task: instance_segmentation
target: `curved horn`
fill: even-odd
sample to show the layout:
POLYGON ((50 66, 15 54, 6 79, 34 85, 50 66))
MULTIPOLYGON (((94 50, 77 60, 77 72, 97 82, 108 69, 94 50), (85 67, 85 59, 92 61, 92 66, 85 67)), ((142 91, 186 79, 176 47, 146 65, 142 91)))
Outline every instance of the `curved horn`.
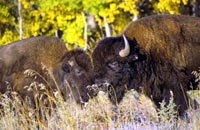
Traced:
POLYGON ((128 41, 123 33, 124 44, 125 42, 125 48, 120 51, 119 54, 121 57, 125 57, 129 55, 130 51, 130 47, 128 41))

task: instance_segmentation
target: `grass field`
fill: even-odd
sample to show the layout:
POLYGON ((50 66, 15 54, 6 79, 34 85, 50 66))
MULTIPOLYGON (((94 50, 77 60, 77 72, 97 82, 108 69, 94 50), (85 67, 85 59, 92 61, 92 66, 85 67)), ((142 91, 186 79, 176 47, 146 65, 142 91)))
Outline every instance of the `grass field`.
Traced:
MULTIPOLYGON (((144 95, 136 93, 135 91, 129 91, 126 95, 123 100, 120 104, 117 110, 113 111, 113 105, 109 101, 106 93, 101 93, 96 97, 89 101, 86 107, 82 107, 78 105, 71 99, 65 102, 58 96, 55 101, 57 108, 50 108, 55 110, 50 112, 43 106, 38 106, 41 110, 41 114, 36 110, 32 109, 32 108, 21 104, 17 98, 11 100, 5 97, 2 103, 2 106, 4 111, 1 115, 0 122, 0 129, 5 130, 24 130, 28 129, 35 130, 39 129, 50 130, 115 130, 178 130, 200 130, 200 109, 195 110, 191 109, 188 110, 188 115, 189 119, 187 120, 176 119, 176 111, 173 110, 174 105, 173 100, 167 107, 163 107, 161 110, 157 111, 156 110, 153 103, 147 98, 144 95)), ((200 102, 200 91, 190 92, 191 97, 195 98, 200 102)))

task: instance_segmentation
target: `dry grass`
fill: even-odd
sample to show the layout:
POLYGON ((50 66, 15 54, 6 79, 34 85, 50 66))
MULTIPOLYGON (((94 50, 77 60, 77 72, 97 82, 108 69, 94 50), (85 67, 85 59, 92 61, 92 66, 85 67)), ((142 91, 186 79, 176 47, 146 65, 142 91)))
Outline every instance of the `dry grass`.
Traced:
MULTIPOLYGON (((75 103, 73 99, 69 99, 68 101, 64 102, 61 97, 57 97, 55 102, 58 108, 50 108, 55 110, 50 112, 43 106, 39 106, 41 112, 36 111, 39 109, 33 109, 27 105, 22 105, 20 101, 16 98, 11 100, 5 96, 2 102, 2 107, 3 113, 1 113, 0 122, 0 129, 13 130, 17 129, 24 130, 28 129, 35 130, 40 129, 45 130, 49 129, 56 130, 74 130, 78 129, 91 130, 105 130, 109 129, 114 130, 114 129, 119 130, 130 130, 128 129, 137 130, 139 129, 144 130, 150 129, 153 130, 172 130, 176 129, 181 130, 200 130, 200 109, 194 110, 189 108, 188 113, 189 119, 188 121, 179 119, 177 121, 174 117, 174 113, 177 113, 173 109, 173 101, 169 106, 170 111, 163 108, 158 112, 155 110, 153 103, 147 98, 143 95, 140 95, 134 91, 129 91, 115 112, 112 112, 113 106, 109 101, 106 94, 100 93, 98 97, 91 99, 85 108, 81 108, 80 106, 75 103), (43 115, 41 120, 41 113, 43 115), (158 117, 158 113, 161 115, 158 117), (163 115, 160 113, 164 113, 163 115)), ((200 93, 198 90, 198 94, 193 94, 193 98, 194 97, 200 98, 200 93)))

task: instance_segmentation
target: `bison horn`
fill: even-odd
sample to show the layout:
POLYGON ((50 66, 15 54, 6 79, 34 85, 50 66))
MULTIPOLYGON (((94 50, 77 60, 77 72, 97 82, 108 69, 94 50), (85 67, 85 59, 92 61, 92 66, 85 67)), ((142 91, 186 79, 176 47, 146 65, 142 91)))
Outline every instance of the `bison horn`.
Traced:
POLYGON ((129 55, 130 51, 130 47, 128 41, 123 33, 124 44, 125 42, 125 48, 120 51, 119 53, 120 57, 125 57, 129 55))

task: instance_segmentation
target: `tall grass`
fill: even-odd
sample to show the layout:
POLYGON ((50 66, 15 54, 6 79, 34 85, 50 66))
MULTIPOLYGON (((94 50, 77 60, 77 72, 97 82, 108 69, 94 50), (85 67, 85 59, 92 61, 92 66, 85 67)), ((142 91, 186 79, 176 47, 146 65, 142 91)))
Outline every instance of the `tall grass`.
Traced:
POLYGON ((97 97, 92 99, 88 102, 87 106, 83 108, 75 103, 73 99, 69 99, 68 101, 63 101, 62 97, 58 96, 55 98, 56 108, 48 108, 44 106, 36 106, 40 108, 34 109, 25 103, 16 98, 11 99, 7 97, 3 98, 1 103, 2 107, 0 118, 0 129, 12 130, 25 129, 38 130, 36 129, 69 130, 83 129, 86 130, 105 130, 109 129, 112 130, 117 129, 130 130, 128 129, 136 130, 140 129, 145 130, 172 130, 176 129, 185 130, 200 130, 200 109, 198 108, 197 110, 189 109, 188 112, 189 120, 183 120, 175 118, 176 112, 173 108, 175 106, 172 99, 167 107, 163 107, 167 104, 163 102, 159 111, 156 111, 153 103, 147 98, 143 95, 138 94, 134 91, 129 91, 123 100, 119 105, 117 111, 112 111, 113 106, 108 99, 106 93, 100 93, 97 97), (43 113, 42 119, 40 113, 43 113), (113 117, 117 117, 115 121, 113 117), (39 112, 38 110, 42 110, 39 112), (48 110, 51 109, 51 111, 48 110))

